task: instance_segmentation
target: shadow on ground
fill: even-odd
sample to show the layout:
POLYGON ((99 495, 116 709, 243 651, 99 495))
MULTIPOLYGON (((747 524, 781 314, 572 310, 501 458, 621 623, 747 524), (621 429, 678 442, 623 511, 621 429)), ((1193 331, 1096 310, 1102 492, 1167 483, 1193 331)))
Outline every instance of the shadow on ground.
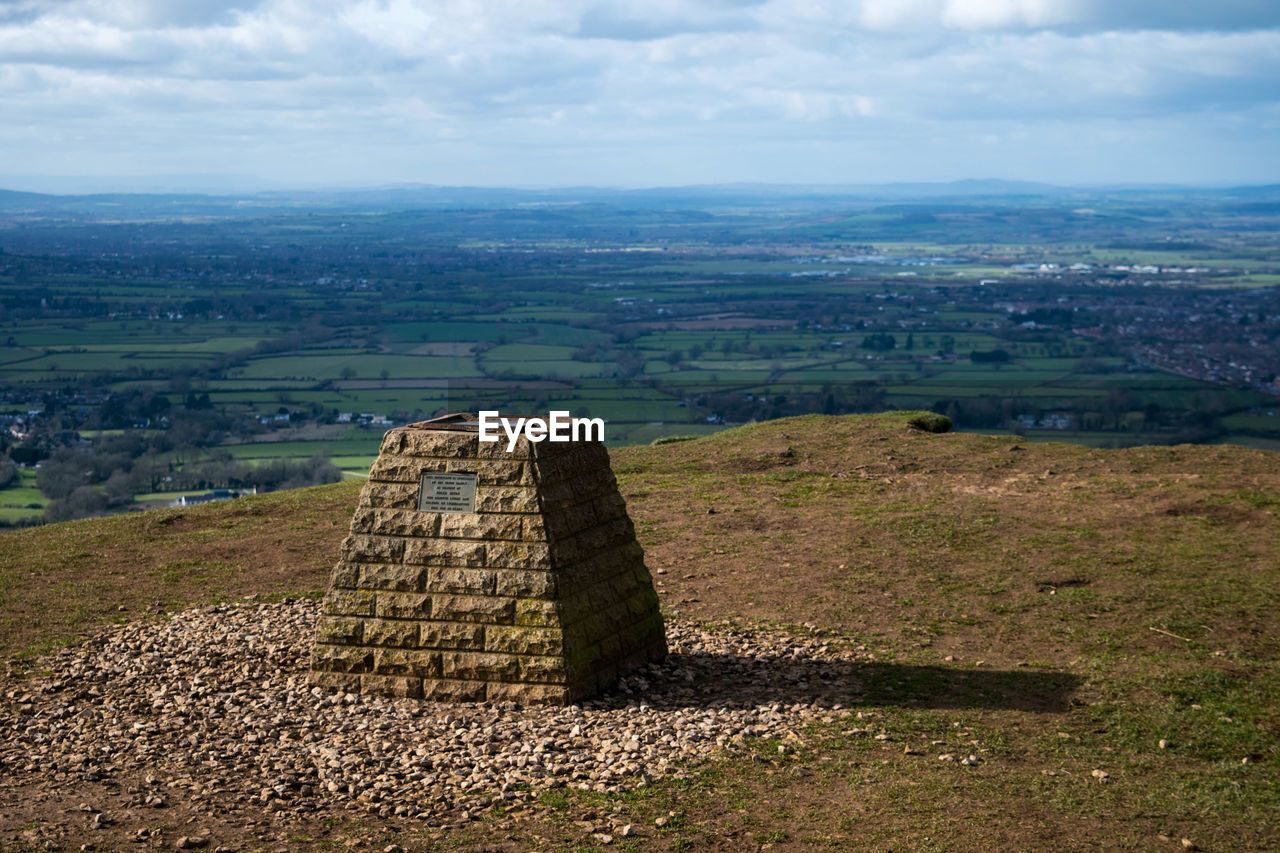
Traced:
POLYGON ((722 707, 753 707, 769 703, 859 706, 897 705, 906 707, 941 709, 999 709, 1049 713, 1066 711, 1082 679, 1070 673, 1040 670, 991 670, 814 658, 748 657, 730 654, 671 654, 656 674, 651 671, 622 680, 619 690, 591 704, 603 708, 642 702, 658 709, 722 707))

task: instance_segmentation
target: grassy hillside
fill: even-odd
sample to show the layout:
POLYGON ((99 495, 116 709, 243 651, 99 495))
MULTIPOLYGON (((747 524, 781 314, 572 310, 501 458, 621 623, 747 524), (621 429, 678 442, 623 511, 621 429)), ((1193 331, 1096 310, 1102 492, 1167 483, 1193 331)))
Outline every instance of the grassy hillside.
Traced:
MULTIPOLYGON (((1226 446, 1102 450, 965 434, 932 434, 909 428, 906 414, 776 420, 688 442, 613 450, 613 462, 666 609, 720 627, 767 624, 803 634, 819 632, 864 654, 864 693, 854 707, 887 738, 861 737, 847 720, 799 732, 789 753, 764 740, 708 769, 697 782, 662 782, 619 797, 567 791, 548 798, 530 819, 396 838, 399 844, 591 847, 583 815, 618 814, 653 831, 642 849, 822 849, 1179 849, 1183 837, 1205 849, 1264 849, 1280 847, 1280 460, 1276 453, 1226 446), (972 767, 937 761, 938 751, 982 754, 972 767)), ((40 665, 34 654, 116 620, 143 618, 210 600, 320 592, 355 503, 358 485, 349 483, 194 507, 0 533, 0 637, 12 684, 40 665)), ((314 840, 390 844, 384 827, 332 824, 314 840)))

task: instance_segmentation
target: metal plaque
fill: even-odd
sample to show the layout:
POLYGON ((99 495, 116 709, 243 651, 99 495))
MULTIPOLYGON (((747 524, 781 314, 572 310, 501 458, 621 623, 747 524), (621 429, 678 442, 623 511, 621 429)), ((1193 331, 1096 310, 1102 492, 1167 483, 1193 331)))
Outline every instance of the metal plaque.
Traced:
POLYGON ((476 474, 466 473, 428 472, 423 474, 418 509, 422 511, 449 513, 475 513, 476 474))

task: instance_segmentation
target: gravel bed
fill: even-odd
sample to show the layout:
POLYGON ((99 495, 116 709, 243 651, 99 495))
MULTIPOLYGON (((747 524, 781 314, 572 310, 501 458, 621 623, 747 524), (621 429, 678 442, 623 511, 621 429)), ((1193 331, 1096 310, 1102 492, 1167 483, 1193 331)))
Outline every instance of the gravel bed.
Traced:
POLYGON ((214 606, 182 612, 165 621, 125 624, 42 661, 44 676, 16 683, 0 706, 0 776, 16 781, 37 776, 52 786, 65 781, 128 780, 138 806, 164 807, 167 797, 294 814, 351 808, 435 822, 466 817, 499 801, 517 805, 559 785, 611 792, 666 776, 688 776, 699 761, 752 737, 794 741, 807 721, 843 718, 846 704, 859 693, 854 652, 832 649, 821 637, 735 630, 708 631, 678 619, 668 620, 669 659, 624 680, 611 696, 569 707, 520 706, 513 703, 455 705, 327 693, 306 684, 307 661, 318 602, 292 599, 283 603, 214 606))

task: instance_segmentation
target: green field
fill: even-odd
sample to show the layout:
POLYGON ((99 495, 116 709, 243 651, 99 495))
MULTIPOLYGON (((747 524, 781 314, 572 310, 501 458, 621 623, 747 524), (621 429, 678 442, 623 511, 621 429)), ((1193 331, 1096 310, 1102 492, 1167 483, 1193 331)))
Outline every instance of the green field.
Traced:
MULTIPOLYGON (((225 447, 234 461, 333 459, 348 474, 364 471, 385 427, 450 410, 492 409, 525 415, 555 409, 607 420, 606 439, 613 446, 808 413, 857 413, 907 406, 950 413, 961 427, 1007 431, 1050 414, 1069 418, 1073 428, 1054 434, 1083 444, 1280 440, 1268 378, 1280 368, 1274 353, 1280 313, 1280 220, 1265 210, 1232 214, 1235 197, 1107 197, 975 199, 971 205, 808 201, 798 206, 617 209, 608 205, 361 212, 293 209, 181 221, 155 211, 128 223, 53 217, 0 228, 0 423, 1 447, 52 453, 128 435, 142 437, 155 457, 168 460, 225 447), (1134 265, 1181 268, 1174 272, 1134 271, 1134 265)), ((25 498, 10 490, 0 522, 39 514, 25 498)), ((159 488, 149 471, 140 486, 159 488)))
POLYGON ((0 489, 0 520, 8 524, 12 524, 42 517, 44 506, 47 502, 36 485, 36 471, 29 469, 18 469, 19 479, 7 488, 0 489))

